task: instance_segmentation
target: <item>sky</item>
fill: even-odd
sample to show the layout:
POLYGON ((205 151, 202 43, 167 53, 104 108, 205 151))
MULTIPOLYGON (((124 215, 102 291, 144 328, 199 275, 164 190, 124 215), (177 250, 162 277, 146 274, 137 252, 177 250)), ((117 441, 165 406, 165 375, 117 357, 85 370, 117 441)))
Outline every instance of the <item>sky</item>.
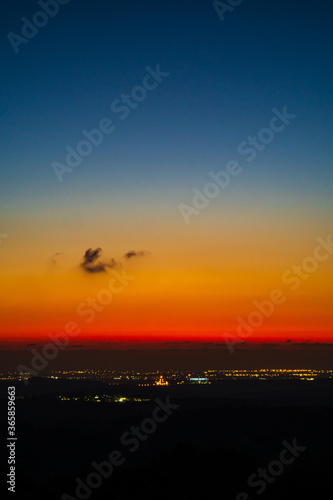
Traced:
POLYGON ((63 332, 68 322, 76 323, 80 331, 74 342, 111 341, 177 341, 251 343, 281 342, 328 343, 333 342, 331 222, 333 173, 332 166, 332 41, 331 16, 333 7, 327 2, 318 7, 302 2, 245 1, 224 13, 210 1, 154 2, 95 2, 71 0, 60 5, 53 17, 35 14, 42 9, 37 2, 12 0, 1 5, 1 54, 3 70, 0 95, 2 110, 1 130, 0 265, 1 342, 44 342, 51 333, 63 332), (43 24, 47 18, 46 25, 36 28, 27 23, 43 24))

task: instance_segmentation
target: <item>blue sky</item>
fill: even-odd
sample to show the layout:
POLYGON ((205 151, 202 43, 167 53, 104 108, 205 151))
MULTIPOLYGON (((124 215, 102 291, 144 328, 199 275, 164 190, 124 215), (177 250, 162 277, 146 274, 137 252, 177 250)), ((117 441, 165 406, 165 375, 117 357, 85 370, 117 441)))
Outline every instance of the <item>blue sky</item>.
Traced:
POLYGON ((249 165, 244 164, 244 175, 238 179, 234 195, 251 199, 269 193, 295 199, 302 195, 314 203, 330 203, 332 179, 331 155, 332 105, 331 22, 332 6, 327 2, 319 7, 301 2, 243 2, 221 22, 211 2, 106 2, 72 1, 60 7, 58 14, 15 54, 7 37, 8 32, 21 33, 23 15, 30 19, 39 8, 37 2, 13 1, 2 6, 1 24, 2 40, 0 49, 4 68, 0 93, 2 106, 1 145, 1 197, 4 213, 32 205, 67 204, 82 203, 81 197, 94 193, 106 200, 111 191, 115 196, 144 196, 154 192, 162 205, 172 200, 173 206, 184 197, 190 197, 192 188, 206 183, 208 171, 224 168, 228 160, 240 159, 237 149, 238 144, 268 125, 273 108, 282 109, 286 104, 289 112, 297 114, 297 119, 284 131, 249 165), (147 65, 153 67, 157 64, 170 74, 122 123, 115 115, 116 130, 82 162, 73 174, 64 176, 64 183, 60 185, 51 167, 53 161, 64 161, 66 145, 75 146, 82 138, 81 129, 94 129, 103 116, 112 118, 111 102, 141 83, 147 65))

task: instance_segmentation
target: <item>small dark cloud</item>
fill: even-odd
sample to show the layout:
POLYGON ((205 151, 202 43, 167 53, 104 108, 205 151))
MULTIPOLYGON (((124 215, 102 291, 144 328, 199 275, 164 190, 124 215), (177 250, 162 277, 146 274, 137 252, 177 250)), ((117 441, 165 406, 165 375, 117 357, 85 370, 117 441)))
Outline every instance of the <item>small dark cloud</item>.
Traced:
POLYGON ((291 343, 291 339, 287 339, 289 340, 286 340, 286 343, 291 343))
POLYGON ((83 257, 83 262, 81 263, 81 267, 83 268, 85 272, 90 273, 95 273, 106 272, 104 266, 101 264, 96 262, 99 257, 101 256, 102 250, 101 248, 96 248, 94 251, 92 248, 88 248, 90 249, 87 249, 83 257))
POLYGON ((140 251, 130 250, 132 251, 128 251, 124 256, 125 259, 130 259, 134 257, 139 257, 147 255, 149 252, 144 251, 140 251))
POLYGON ((100 257, 102 250, 101 248, 98 248, 94 250, 90 248, 85 252, 84 257, 84 263, 93 263, 100 257))
POLYGON ((116 268, 122 266, 114 260, 116 259, 111 259, 110 261, 104 262, 99 260, 102 253, 102 249, 98 247, 99 248, 93 249, 91 248, 87 249, 83 257, 83 261, 80 266, 82 267, 85 272, 90 274, 97 273, 106 273, 108 268, 116 268))
POLYGON ((35 343, 30 343, 26 345, 29 347, 38 345, 35 343))

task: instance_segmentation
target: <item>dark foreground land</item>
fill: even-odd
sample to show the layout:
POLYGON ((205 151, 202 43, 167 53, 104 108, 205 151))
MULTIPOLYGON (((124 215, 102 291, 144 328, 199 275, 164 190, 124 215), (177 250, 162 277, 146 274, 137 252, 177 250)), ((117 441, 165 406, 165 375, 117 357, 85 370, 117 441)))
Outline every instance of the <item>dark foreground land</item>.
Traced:
MULTIPOLYGON (((99 499, 228 499, 233 500, 264 499, 332 499, 333 433, 333 379, 310 381, 237 381, 198 386, 189 385, 156 387, 112 386, 96 381, 86 382, 34 379, 27 388, 21 383, 15 383, 17 394, 16 493, 8 493, 8 498, 43 500, 83 498, 99 499), (102 462, 110 461, 110 452, 116 451, 112 456, 115 463, 96 471, 102 462), (111 402, 118 396, 126 398, 123 402, 111 402)), ((1 383, 1 499, 6 497, 7 456, 6 391, 10 383, 1 383)))

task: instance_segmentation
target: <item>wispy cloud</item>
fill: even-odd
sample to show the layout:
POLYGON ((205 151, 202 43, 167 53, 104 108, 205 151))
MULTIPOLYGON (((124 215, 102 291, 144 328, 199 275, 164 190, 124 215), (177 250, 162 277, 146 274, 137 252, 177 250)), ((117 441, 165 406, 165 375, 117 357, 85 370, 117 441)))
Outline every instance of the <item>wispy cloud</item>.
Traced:
POLYGON ((132 251, 128 251, 124 256, 125 259, 130 259, 134 257, 139 257, 144 256, 149 254, 149 252, 145 251, 140 251, 130 250, 132 251))

